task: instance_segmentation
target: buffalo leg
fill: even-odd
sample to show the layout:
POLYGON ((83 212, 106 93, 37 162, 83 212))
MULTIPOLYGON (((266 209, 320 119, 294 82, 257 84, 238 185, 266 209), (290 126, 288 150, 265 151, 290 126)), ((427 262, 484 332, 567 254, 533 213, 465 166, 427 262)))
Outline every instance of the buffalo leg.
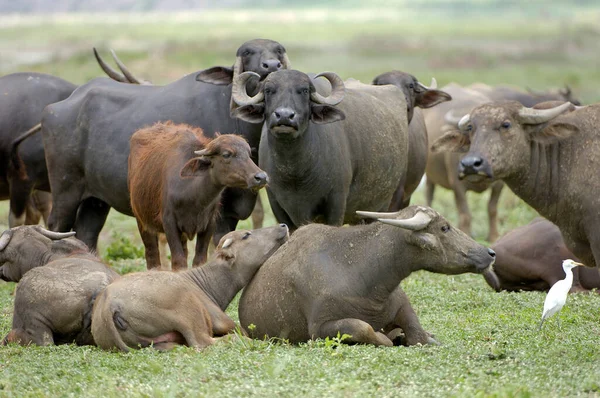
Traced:
MULTIPOLYGON (((344 194, 331 194, 327 200, 326 208, 325 221, 327 225, 339 226, 343 225, 345 212, 346 208, 346 199, 344 194)), ((384 211, 387 209, 382 209, 380 210, 384 211)))
POLYGON ((280 223, 285 223, 288 227, 291 234, 297 228, 287 213, 279 204, 275 198, 274 195, 270 194, 268 190, 267 191, 268 197, 271 208, 276 219, 280 223))
POLYGON ((52 193, 38 190, 34 190, 31 197, 33 204, 42 217, 45 225, 47 225, 50 212, 52 207, 51 194, 52 193))
POLYGON ((82 241, 92 250, 97 250, 98 238, 103 227, 111 207, 105 202, 96 198, 87 198, 80 204, 75 223, 74 228, 77 238, 82 241))
POLYGON ((453 187, 453 191, 457 208, 459 213, 459 229, 466 233, 467 235, 471 236, 471 215, 468 204, 466 196, 466 189, 463 183, 456 183, 453 187))
POLYGON ((9 227, 24 225, 26 217, 26 207, 29 205, 32 188, 31 184, 25 181, 12 181, 9 188, 10 202, 9 227))
POLYGON ((492 184, 490 198, 488 204, 489 230, 488 238, 488 242, 492 243, 497 239, 499 235, 497 227, 497 209, 500 196, 502 190, 504 185, 502 181, 499 181, 492 184))
POLYGON ((259 229, 263 227, 264 217, 264 209, 262 203, 261 197, 257 195, 256 203, 253 211, 251 217, 252 217, 252 221, 253 229, 259 229))
POLYGON ((196 267, 205 263, 207 259, 208 248, 210 241, 215 229, 215 224, 212 222, 210 222, 206 230, 201 232, 197 234, 196 240, 195 255, 192 264, 193 267, 196 267))
POLYGON ((156 269, 161 267, 161 262, 159 249, 158 244, 158 238, 157 234, 149 231, 145 230, 141 224, 138 219, 137 223, 139 232, 144 245, 145 250, 145 254, 146 264, 148 270, 152 269, 156 269))
POLYGON ((433 200, 435 189, 435 184, 428 178, 426 178, 426 203, 428 207, 432 207, 431 206, 433 200))
POLYGON ((394 319, 394 323, 388 330, 400 327, 404 332, 406 340, 405 345, 411 346, 409 345, 436 343, 436 341, 423 329, 417 316, 405 292, 399 287, 395 290, 395 294, 398 301, 399 306, 394 319))
POLYGON ((163 216, 163 225, 167 240, 171 253, 171 265, 172 271, 187 270, 187 241, 177 227, 174 218, 172 217, 163 216))
POLYGON ((221 238, 228 233, 235 230, 237 226, 239 219, 222 215, 217 221, 216 224, 215 231, 213 235, 213 242, 215 246, 217 246, 221 238))
POLYGON ((333 338, 346 334, 351 337, 347 338, 342 342, 353 343, 372 344, 378 346, 393 346, 392 341, 383 334, 379 332, 375 332, 371 325, 361 320, 352 318, 347 318, 338 320, 325 322, 315 331, 309 331, 312 337, 324 338, 328 337, 333 338))

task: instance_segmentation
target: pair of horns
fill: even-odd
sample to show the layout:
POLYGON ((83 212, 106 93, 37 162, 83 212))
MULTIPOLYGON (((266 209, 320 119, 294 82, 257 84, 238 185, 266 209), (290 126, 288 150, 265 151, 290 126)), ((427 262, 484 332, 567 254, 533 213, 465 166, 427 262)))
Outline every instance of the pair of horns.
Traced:
POLYGON ((31 228, 35 230, 42 235, 50 239, 54 240, 58 240, 74 236, 77 233, 73 231, 65 233, 50 231, 38 225, 33 226, 24 226, 13 228, 4 232, 0 237, 0 251, 2 251, 7 247, 11 240, 16 229, 17 228, 31 228))
POLYGON ((140 85, 149 84, 149 83, 139 79, 134 76, 129 70, 120 60, 112 48, 110 51, 113 58, 115 62, 123 74, 123 75, 111 68, 100 56, 96 49, 97 48, 93 48, 94 55, 99 65, 102 69, 108 76, 114 80, 125 83, 139 84, 140 85))
MULTIPOLYGON (((260 78, 259 74, 249 71, 240 74, 234 78, 232 88, 232 98, 238 106, 254 105, 264 101, 264 93, 262 89, 255 95, 251 97, 247 94, 246 86, 249 79, 253 77, 260 78)), ((324 77, 331 83, 331 94, 326 97, 315 92, 311 93, 310 99, 317 104, 329 105, 333 106, 339 104, 343 99, 345 95, 345 87, 341 78, 336 74, 332 72, 322 72, 315 76, 315 79, 319 77, 324 77)))
POLYGON ((376 219, 381 222, 387 224, 414 231, 419 231, 426 228, 432 220, 432 217, 420 209, 413 217, 406 219, 396 219, 400 212, 379 212, 357 211, 356 213, 360 216, 367 218, 376 219))
MULTIPOLYGON (((573 106, 570 102, 566 102, 551 109, 538 109, 523 107, 518 111, 518 118, 521 123, 533 125, 548 122, 571 108, 573 106)), ((464 130, 470 121, 470 114, 467 114, 461 117, 454 115, 453 111, 448 111, 444 117, 446 123, 456 126, 461 130, 464 130)))

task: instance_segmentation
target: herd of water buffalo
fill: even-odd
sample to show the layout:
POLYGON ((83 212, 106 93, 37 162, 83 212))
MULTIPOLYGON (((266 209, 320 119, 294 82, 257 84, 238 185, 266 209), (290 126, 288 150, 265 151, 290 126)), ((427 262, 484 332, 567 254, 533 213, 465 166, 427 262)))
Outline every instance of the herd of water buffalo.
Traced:
POLYGON ((9 229, 0 236, 0 278, 18 283, 12 329, 2 342, 45 345, 74 342, 121 350, 150 346, 164 350, 182 344, 204 348, 237 327, 224 311, 240 289, 239 317, 242 328, 251 338, 278 337, 296 342, 348 333, 349 342, 391 346, 436 343, 422 327, 399 283, 412 272, 421 269, 448 274, 479 272, 495 290, 545 290, 565 276, 560 263, 567 258, 579 259, 589 267, 576 270, 573 291, 600 288, 600 178, 599 105, 580 106, 568 90, 539 93, 477 83, 465 88, 454 83, 438 89, 434 79, 429 88, 407 72, 391 71, 375 77, 370 85, 332 73, 308 74, 292 69, 285 47, 273 40, 251 40, 239 47, 232 67, 215 67, 191 74, 162 87, 137 79, 112 53, 123 74, 112 69, 94 50, 98 62, 110 78, 96 78, 80 87, 46 74, 20 73, 0 77, 0 171, 0 199, 10 199, 9 229), (158 237, 167 237, 173 272, 144 272, 120 276, 95 256, 99 235, 111 207, 137 219, 149 270, 166 266, 165 249, 158 237), (506 234, 489 249, 470 238, 470 217, 465 191, 492 189, 489 205, 489 242, 497 240, 497 202, 504 184, 545 217, 506 234), (432 203, 435 184, 453 190, 460 217, 458 230, 430 207, 410 206, 410 199, 425 174, 428 206, 432 203), (236 232, 237 222, 262 209, 256 192, 264 186, 278 226, 236 232), (187 241, 196 238, 193 268, 188 270, 187 241), (211 237, 218 246, 207 261, 211 237), (42 218, 47 222, 48 230, 35 224, 42 218))

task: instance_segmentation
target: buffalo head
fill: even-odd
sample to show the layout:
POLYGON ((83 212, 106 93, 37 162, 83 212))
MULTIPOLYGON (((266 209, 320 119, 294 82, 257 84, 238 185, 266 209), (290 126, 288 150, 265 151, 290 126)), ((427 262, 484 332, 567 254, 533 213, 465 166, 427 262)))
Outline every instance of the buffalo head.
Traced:
POLYGON ((329 72, 320 73, 314 78, 325 77, 331 84, 331 94, 325 97, 317 93, 314 84, 309 76, 301 72, 293 70, 283 70, 269 75, 262 84, 261 88, 255 96, 251 97, 247 95, 246 85, 249 79, 259 77, 251 72, 246 72, 240 75, 234 82, 232 90, 232 100, 238 104, 239 108, 234 112, 234 116, 252 123, 259 123, 265 120, 268 131, 278 137, 295 139, 307 130, 309 122, 321 124, 334 122, 345 118, 344 112, 334 107, 344 99, 345 91, 343 82, 335 73, 329 72))
POLYGON ((374 85, 393 85, 401 89, 404 93, 407 105, 408 120, 409 124, 412 119, 415 107, 425 108, 429 108, 446 101, 450 101, 452 98, 450 95, 443 91, 436 89, 437 84, 434 78, 430 88, 419 82, 415 77, 407 73, 399 71, 392 71, 380 75, 375 78, 372 83, 374 85))
POLYGON ((367 218, 375 219, 383 223, 405 230, 398 238, 404 240, 407 246, 403 253, 403 261, 399 262, 415 264, 420 269, 446 274, 458 274, 466 272, 475 272, 480 273, 489 272, 495 260, 495 252, 478 243, 459 229, 452 227, 447 220, 434 210, 430 208, 421 206, 411 206, 397 212, 387 213, 357 211, 358 215, 367 218))
POLYGON ((240 136, 229 134, 225 134, 217 137, 208 143, 204 149, 194 152, 198 156, 188 161, 181 170, 181 177, 191 177, 203 174, 209 169, 212 182, 216 185, 225 187, 259 189, 263 187, 267 184, 268 180, 267 174, 258 167, 251 159, 251 149, 245 139, 240 136))
POLYGON ((258 74, 262 81, 269 73, 284 69, 289 69, 291 66, 285 48, 279 43, 275 41, 263 39, 255 39, 244 43, 237 51, 235 64, 231 67, 227 67, 219 66, 210 68, 200 72, 196 77, 197 81, 213 84, 224 85, 230 84, 237 75, 249 71, 258 74))
POLYGON ((556 103, 542 103, 533 108, 528 108, 515 101, 484 104, 474 109, 462 118, 458 124, 459 129, 450 131, 433 143, 431 148, 433 152, 449 151, 458 152, 468 152, 461 160, 458 167, 459 178, 475 182, 486 180, 504 179, 522 171, 524 165, 529 165, 531 152, 529 147, 533 143, 549 143, 566 138, 579 130, 570 120, 558 116, 569 110, 573 110, 574 106, 568 102, 556 106, 556 103))

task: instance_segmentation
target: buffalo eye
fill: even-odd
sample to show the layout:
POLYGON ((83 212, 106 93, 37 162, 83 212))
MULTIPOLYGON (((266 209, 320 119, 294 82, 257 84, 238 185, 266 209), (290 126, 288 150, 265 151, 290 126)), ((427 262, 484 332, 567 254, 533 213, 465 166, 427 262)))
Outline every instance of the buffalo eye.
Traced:
POLYGON ((249 238, 251 234, 251 232, 247 232, 243 235, 242 240, 245 240, 249 238))
POLYGON ((307 88, 303 88, 301 91, 302 94, 304 95, 308 95, 309 93, 309 89, 307 88))
POLYGON ((245 50, 242 54, 242 56, 249 56, 251 53, 251 51, 249 50, 245 50))
POLYGON ((277 53, 281 55, 283 52, 283 51, 280 47, 277 51, 277 53))
POLYGON ((449 231, 450 230, 450 226, 448 225, 444 225, 443 227, 442 225, 441 231, 445 233, 449 231))
POLYGON ((409 86, 410 89, 414 89, 414 85, 412 82, 409 86))
POLYGON ((511 125, 510 121, 504 121, 501 125, 502 128, 504 129, 508 129, 512 126, 511 125))
POLYGON ((222 157, 226 159, 228 159, 232 157, 232 153, 228 151, 226 151, 222 153, 222 157))
POLYGON ((270 88, 265 88, 263 91, 265 95, 271 95, 273 92, 274 91, 270 88))

